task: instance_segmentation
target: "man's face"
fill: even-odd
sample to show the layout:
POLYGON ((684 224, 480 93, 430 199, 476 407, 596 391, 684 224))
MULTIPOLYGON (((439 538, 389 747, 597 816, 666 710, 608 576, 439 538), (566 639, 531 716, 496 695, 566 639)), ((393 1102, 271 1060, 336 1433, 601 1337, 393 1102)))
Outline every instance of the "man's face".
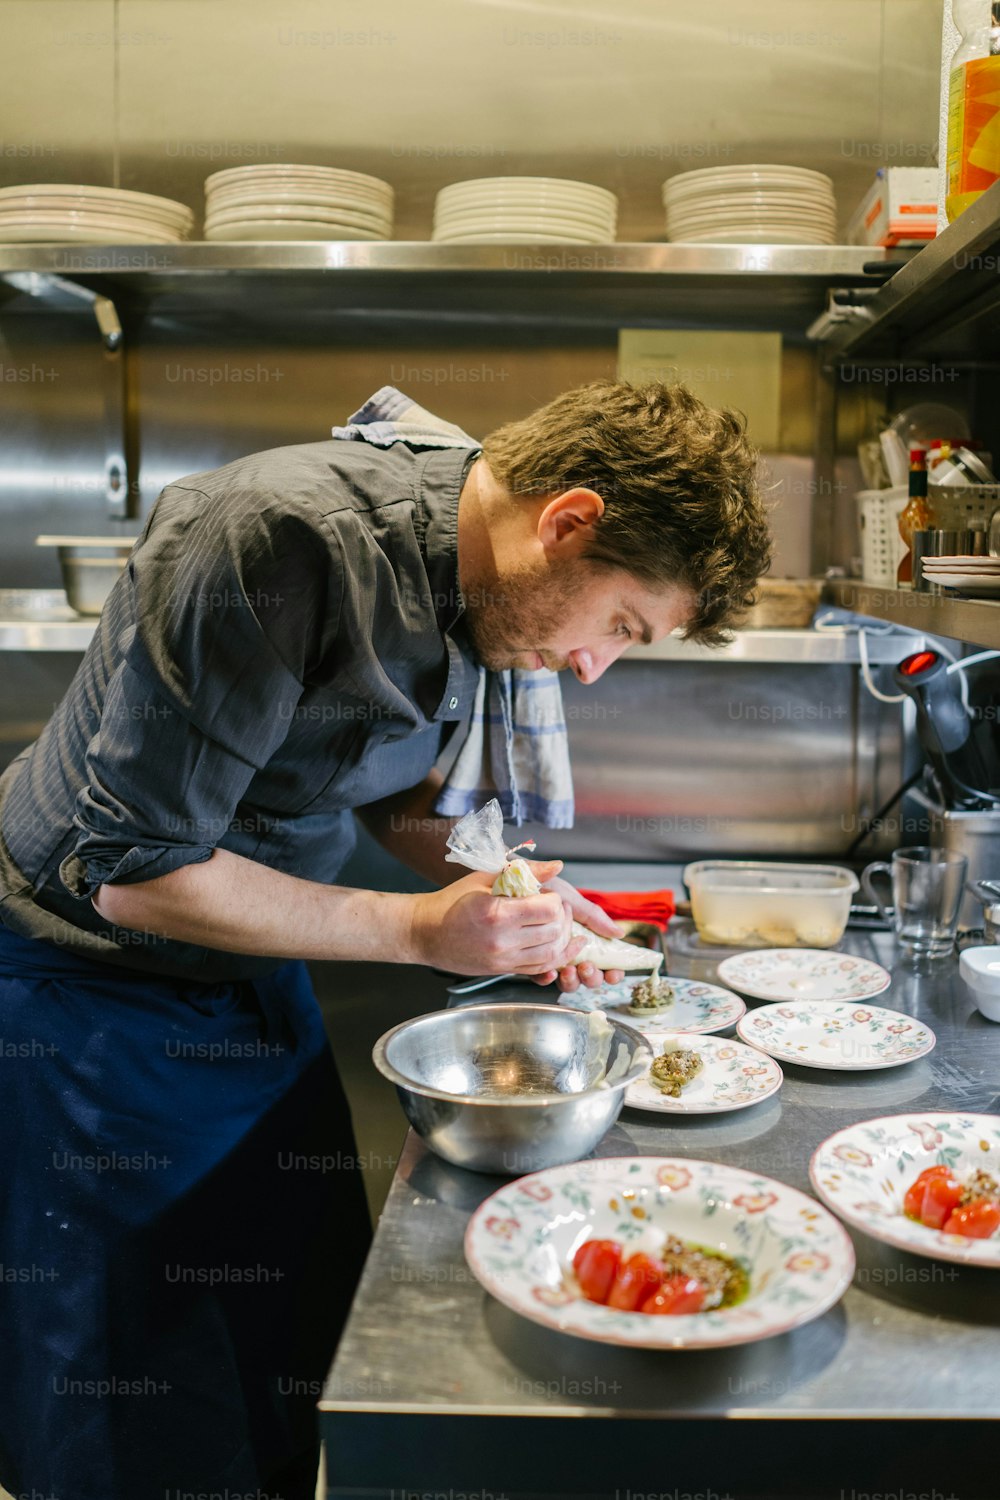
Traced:
POLYGON ((500 572, 492 588, 469 593, 467 620, 469 631, 479 661, 490 670, 548 668, 557 672, 568 668, 585 684, 593 683, 631 644, 655 642, 685 623, 692 613, 695 603, 687 591, 674 587, 652 592, 623 571, 595 564, 578 555, 556 557, 539 555, 500 572))

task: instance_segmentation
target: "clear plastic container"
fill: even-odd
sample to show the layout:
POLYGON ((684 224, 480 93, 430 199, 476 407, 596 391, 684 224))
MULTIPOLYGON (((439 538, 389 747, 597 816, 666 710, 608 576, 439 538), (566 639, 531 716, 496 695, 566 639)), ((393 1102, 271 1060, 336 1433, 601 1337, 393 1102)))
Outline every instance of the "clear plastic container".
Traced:
POLYGON ((832 947, 842 938, 849 916, 852 898, 860 884, 853 872, 835 865, 706 860, 688 864, 683 875, 690 894, 693 915, 701 940, 707 944, 740 947, 832 947))

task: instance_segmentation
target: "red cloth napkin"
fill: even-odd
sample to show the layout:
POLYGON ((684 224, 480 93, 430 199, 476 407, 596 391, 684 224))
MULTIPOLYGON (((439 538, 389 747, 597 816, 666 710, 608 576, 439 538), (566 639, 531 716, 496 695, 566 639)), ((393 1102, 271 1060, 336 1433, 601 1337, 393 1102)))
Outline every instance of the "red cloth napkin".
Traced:
POLYGON ((617 920, 645 922, 665 930, 670 919, 675 913, 675 898, 670 890, 639 892, 604 892, 580 889, 580 895, 598 905, 611 917, 617 920))

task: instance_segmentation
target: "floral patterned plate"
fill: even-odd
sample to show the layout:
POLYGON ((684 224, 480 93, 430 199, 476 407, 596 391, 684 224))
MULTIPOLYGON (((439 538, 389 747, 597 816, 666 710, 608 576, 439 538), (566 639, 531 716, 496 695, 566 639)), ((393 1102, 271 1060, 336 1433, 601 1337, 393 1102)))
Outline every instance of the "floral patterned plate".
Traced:
POLYGON ((841 1001, 872 998, 886 989, 891 983, 891 975, 881 965, 866 959, 836 951, 812 949, 773 949, 741 953, 721 961, 717 970, 719 979, 745 995, 764 1000, 808 1000, 841 1001))
POLYGON ((762 1006, 742 1018, 737 1027, 738 1035, 746 1042, 775 1058, 809 1067, 846 1071, 863 1071, 893 1067, 916 1060, 932 1051, 937 1038, 931 1029, 900 1012, 876 1006, 806 1001, 792 1004, 762 1006))
POLYGON ((660 1038, 658 1051, 662 1051, 665 1042, 677 1043, 698 1053, 702 1061, 702 1071, 675 1097, 666 1094, 653 1083, 648 1074, 629 1086, 625 1095, 625 1105, 638 1109, 671 1114, 712 1114, 743 1109, 768 1098, 782 1086, 783 1072, 777 1063, 757 1050, 738 1041, 674 1032, 667 1038, 660 1038))
POLYGON ((1000 1232, 987 1239, 970 1239, 927 1228, 903 1215, 903 1199, 906 1191, 923 1169, 940 1163, 952 1167, 959 1179, 978 1168, 1000 1178, 1000 1116, 932 1112, 875 1118, 835 1132, 816 1149, 810 1164, 810 1178, 816 1192, 839 1217, 872 1237, 915 1254, 941 1260, 1000 1269, 1000 1232))
POLYGON ((694 1159, 628 1157, 588 1160, 546 1170, 507 1184, 483 1202, 469 1222, 464 1247, 470 1268, 488 1292, 519 1314, 564 1334, 633 1348, 680 1349, 729 1347, 781 1334, 821 1315, 840 1299, 853 1277, 855 1259, 849 1237, 839 1222, 813 1199, 777 1181, 745 1170, 694 1159), (589 1238, 616 1238, 628 1246, 650 1225, 742 1260, 751 1277, 748 1296, 735 1306, 696 1314, 661 1316, 613 1310, 582 1298, 572 1270, 573 1253, 589 1238))
POLYGON ((628 1009, 632 988, 638 981, 634 976, 618 985, 605 985, 595 990, 583 989, 560 997, 562 1003, 577 1008, 591 1010, 599 1008, 634 1028, 651 1040, 681 1031, 701 1034, 719 1032, 735 1024, 746 1011, 745 1002, 738 996, 716 985, 667 975, 676 997, 669 1007, 646 1018, 633 1015, 628 1009))

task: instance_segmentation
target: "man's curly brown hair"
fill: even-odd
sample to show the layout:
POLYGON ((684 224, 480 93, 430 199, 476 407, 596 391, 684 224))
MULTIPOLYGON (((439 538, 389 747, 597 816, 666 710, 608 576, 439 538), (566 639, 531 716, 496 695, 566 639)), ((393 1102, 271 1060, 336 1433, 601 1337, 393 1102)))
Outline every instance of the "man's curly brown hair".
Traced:
POLYGON ((711 409, 683 385, 599 380, 571 389, 520 420, 502 425, 483 440, 483 455, 496 479, 515 497, 557 494, 580 485, 600 494, 605 507, 585 556, 594 562, 625 570, 652 590, 672 584, 688 588, 697 598, 696 610, 683 631, 684 638, 719 646, 753 601, 756 582, 769 566, 771 542, 765 509, 757 487, 757 452, 747 438, 745 421, 736 411, 711 409))

